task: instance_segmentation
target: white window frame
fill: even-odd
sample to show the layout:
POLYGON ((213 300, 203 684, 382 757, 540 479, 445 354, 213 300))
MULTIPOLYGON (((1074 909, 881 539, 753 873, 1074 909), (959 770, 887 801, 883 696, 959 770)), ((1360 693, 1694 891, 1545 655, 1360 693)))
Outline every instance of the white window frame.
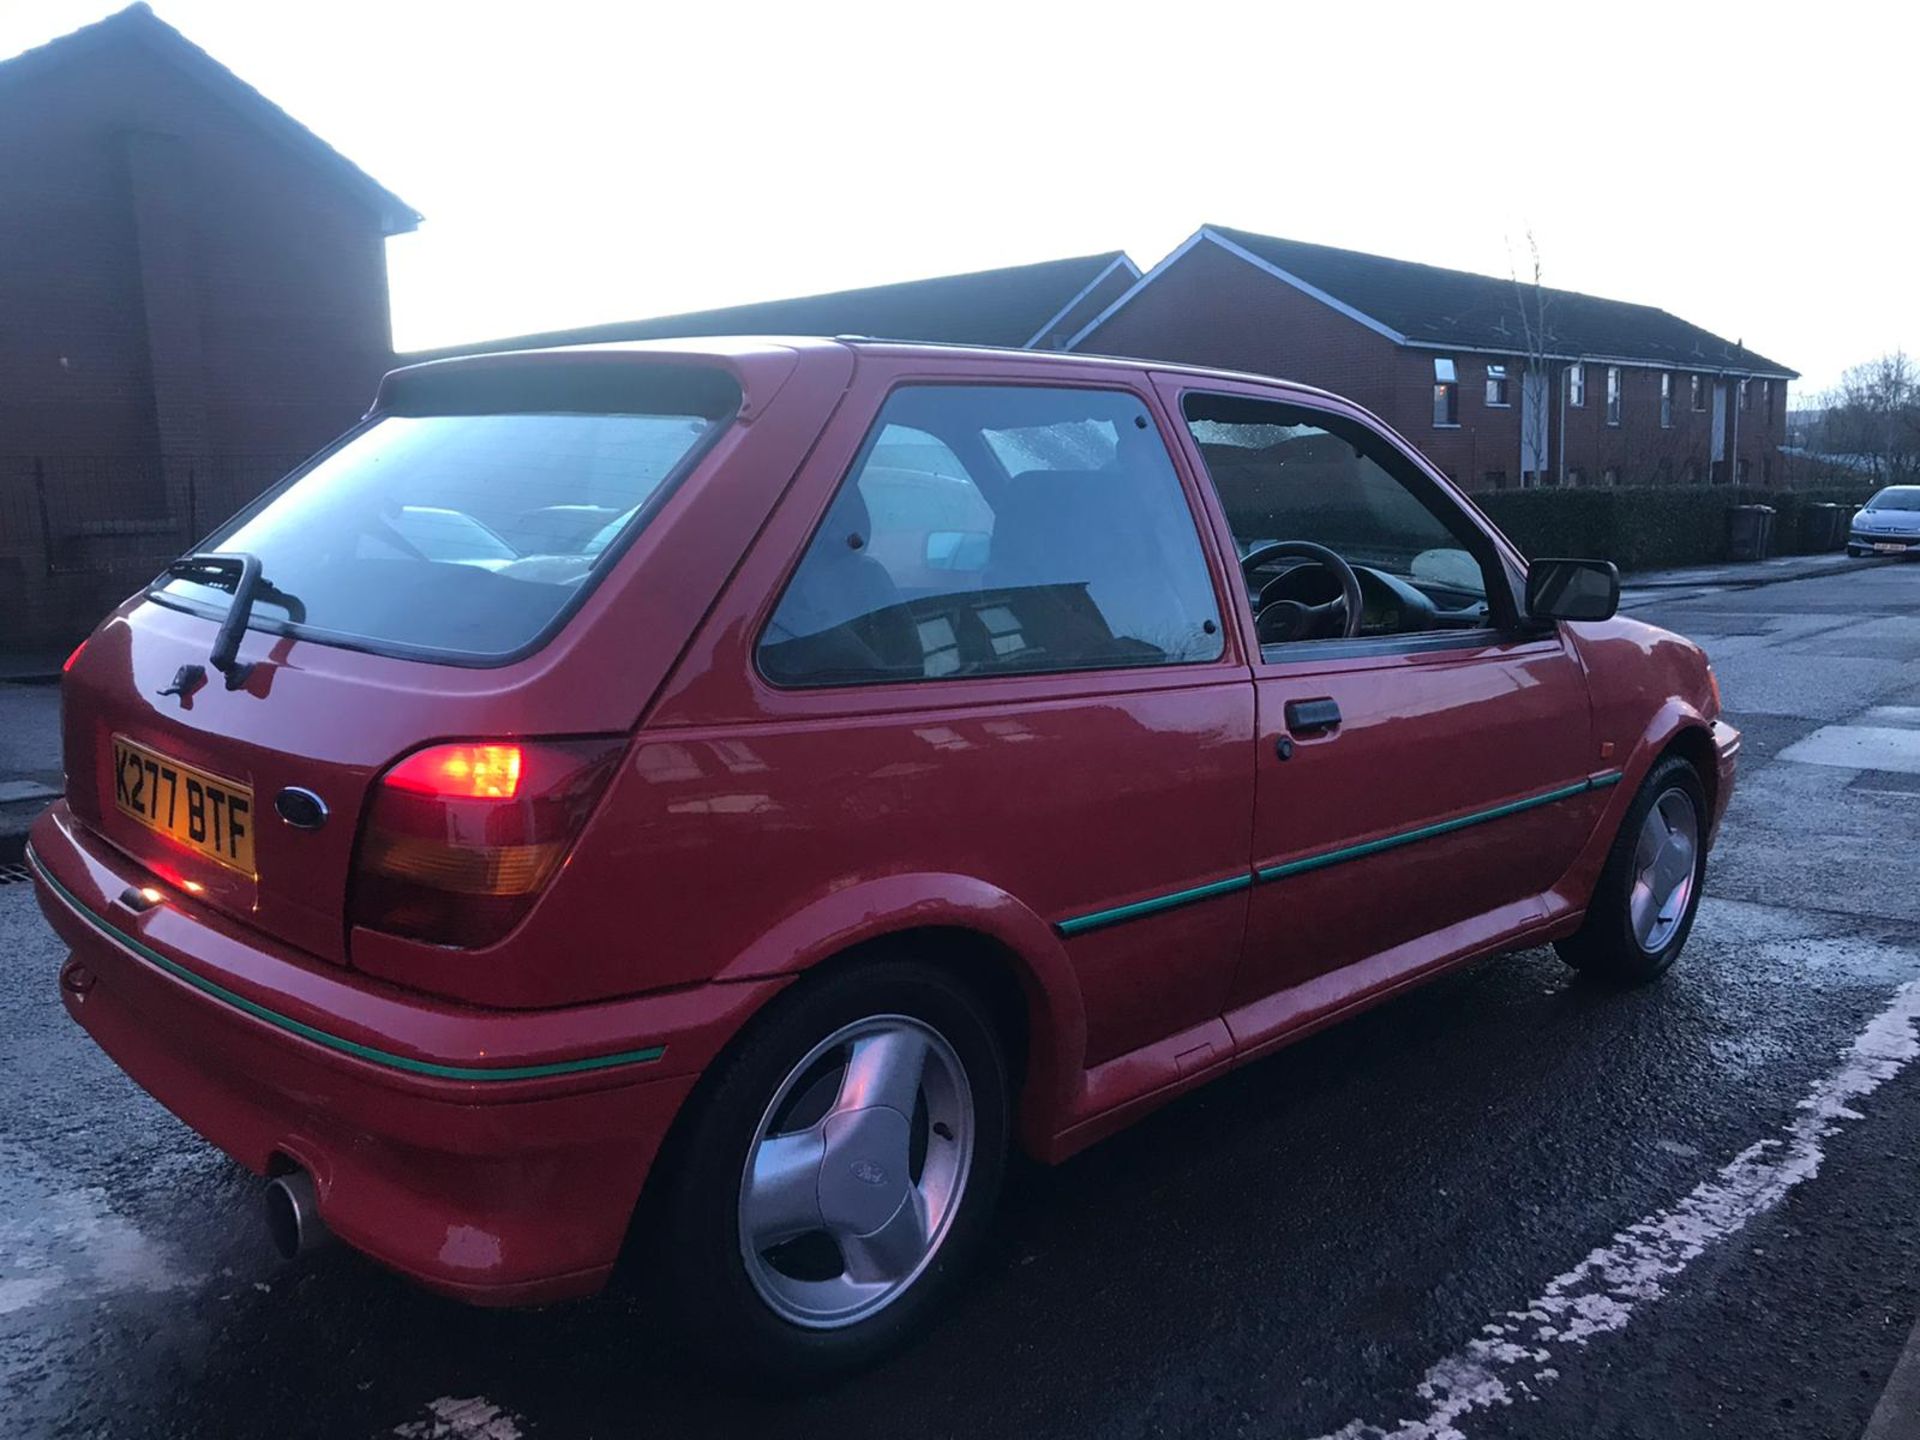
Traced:
POLYGON ((1673 381, 1674 377, 1672 372, 1662 372, 1660 384, 1660 424, 1662 428, 1671 428, 1673 423, 1673 381))
POLYGON ((1620 366, 1607 366, 1606 371, 1606 417, 1605 422, 1607 426, 1616 428, 1622 425, 1623 413, 1622 372, 1620 366))
POLYGON ((1512 408, 1509 368, 1505 363, 1490 363, 1486 364, 1485 391, 1485 403, 1490 408, 1512 408), (1496 399, 1496 392, 1501 398, 1496 399))
POLYGON ((1574 408, 1585 408, 1586 400, 1585 368, 1583 363, 1576 362, 1567 367, 1567 396, 1569 405, 1574 408))
POLYGON ((1434 374, 1433 389, 1433 428, 1459 428, 1459 389, 1457 364, 1451 356, 1435 356, 1433 363, 1434 374), (1443 392, 1448 398, 1447 411, 1453 418, 1441 420, 1443 392))

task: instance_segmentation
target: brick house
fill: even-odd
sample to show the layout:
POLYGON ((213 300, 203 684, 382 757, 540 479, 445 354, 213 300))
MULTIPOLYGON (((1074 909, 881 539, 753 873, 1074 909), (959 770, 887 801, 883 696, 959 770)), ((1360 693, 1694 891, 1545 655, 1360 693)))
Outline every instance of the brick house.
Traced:
POLYGON ((1787 383, 1796 372, 1660 309, 1207 225, 1061 344, 1062 348, 1228 367, 1299 380, 1349 396, 1372 409, 1468 489, 1630 483, 1785 482, 1777 448, 1785 441, 1787 383))
POLYGON ((418 214, 140 4, 0 65, 0 448, 0 647, 51 642, 113 601, 252 491, 355 421, 392 361, 384 238, 415 228, 418 214))

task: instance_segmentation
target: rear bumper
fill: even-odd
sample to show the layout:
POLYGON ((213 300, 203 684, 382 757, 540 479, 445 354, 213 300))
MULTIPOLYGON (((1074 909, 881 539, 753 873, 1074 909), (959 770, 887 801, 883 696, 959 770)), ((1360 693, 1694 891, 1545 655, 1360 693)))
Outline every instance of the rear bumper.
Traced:
POLYGON ((780 981, 711 985, 645 998, 560 1010, 504 1012, 452 1005, 376 983, 336 966, 283 950, 179 895, 138 913, 117 897, 153 878, 80 827, 61 803, 35 824, 28 855, 43 912, 72 952, 59 978, 66 1009, 135 1081, 212 1143, 259 1174, 291 1161, 313 1174, 323 1220, 346 1242, 432 1289, 480 1304, 542 1303, 593 1292, 610 1273, 652 1160, 700 1070, 780 981))
POLYGON ((1716 839, 1737 779, 1738 757, 1742 742, 1741 732, 1717 719, 1711 727, 1716 753, 1716 782, 1713 794, 1712 813, 1709 834, 1709 846, 1716 839))

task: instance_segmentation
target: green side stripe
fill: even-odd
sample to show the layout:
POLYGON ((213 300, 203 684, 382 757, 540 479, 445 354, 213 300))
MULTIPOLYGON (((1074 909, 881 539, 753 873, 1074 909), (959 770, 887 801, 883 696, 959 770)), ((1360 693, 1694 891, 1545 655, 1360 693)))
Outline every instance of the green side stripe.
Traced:
POLYGON ((1355 845, 1324 852, 1259 870, 1256 877, 1262 882, 1268 882, 1346 862, 1502 818, 1617 784, 1621 777, 1617 771, 1544 793, 1500 805, 1492 808, 1355 845))
POLYGON ((468 1081, 502 1081, 541 1078, 658 1061, 664 1053, 663 1045, 573 1060, 521 1066, 476 1067, 441 1064, 381 1050, 329 1033, 261 1005, 178 964, 97 915, 54 877, 31 849, 26 855, 35 872, 89 924, 118 944, 194 988, 250 1016, 329 1049, 396 1070, 439 1078, 468 1081))
POLYGON ((1117 907, 1067 919, 1057 923, 1056 929, 1065 937, 1246 888, 1252 884, 1251 875, 1243 874, 1218 881, 1117 907))
POLYGON ((1070 936, 1243 889, 1255 882, 1268 882, 1319 869, 1452 832, 1618 784, 1622 778, 1620 772, 1609 772, 1545 793, 1357 845, 1340 848, 1258 870, 1256 875, 1243 875, 1060 921, 1054 927, 1063 936, 1070 936))

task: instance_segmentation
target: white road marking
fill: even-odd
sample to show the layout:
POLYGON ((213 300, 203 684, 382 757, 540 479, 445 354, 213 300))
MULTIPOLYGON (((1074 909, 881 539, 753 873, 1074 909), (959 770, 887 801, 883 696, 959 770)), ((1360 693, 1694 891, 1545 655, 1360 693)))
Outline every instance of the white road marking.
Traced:
POLYGON ((1320 1440, 1466 1440, 1458 1423, 1476 1411, 1531 1398, 1557 1378, 1571 1348, 1626 1326, 1638 1308, 1663 1297, 1675 1279, 1702 1253, 1779 1204, 1792 1189, 1818 1172, 1824 1157, 1823 1142, 1845 1122, 1863 1117, 1852 1105, 1898 1074, 1920 1053, 1920 980, 1901 985, 1888 1004, 1854 1039, 1838 1067, 1813 1085, 1781 1133, 1756 1142, 1673 1206, 1628 1226, 1570 1270, 1557 1277, 1523 1310, 1509 1312, 1483 1326, 1481 1336, 1433 1366, 1415 1391, 1427 1413, 1384 1426, 1356 1420, 1320 1440))
POLYGON ((392 1433, 406 1440, 521 1440, 521 1418, 513 1415, 481 1397, 458 1398, 443 1397, 428 1403, 429 1418, 396 1426, 392 1433))
POLYGON ((1780 760, 1844 768, 1920 773, 1920 728, 1889 725, 1828 725, 1780 751, 1780 760))

